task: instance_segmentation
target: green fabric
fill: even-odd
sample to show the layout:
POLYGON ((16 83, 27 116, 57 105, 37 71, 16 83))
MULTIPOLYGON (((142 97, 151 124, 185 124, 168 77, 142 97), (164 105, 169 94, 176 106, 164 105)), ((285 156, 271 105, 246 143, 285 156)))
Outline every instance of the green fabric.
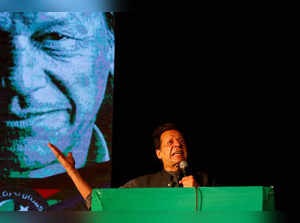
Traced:
POLYGON ((133 188, 111 189, 94 189, 92 196, 92 211, 130 212, 151 211, 170 211, 174 212, 179 211, 193 212, 208 211, 255 211, 274 210, 274 197, 273 188, 269 187, 255 186, 249 187, 201 187, 196 189, 194 188, 133 188))
POLYGON ((274 207, 274 191, 272 187, 251 186, 253 187, 212 187, 190 188, 133 188, 111 189, 94 189, 92 195, 92 215, 89 216, 89 223, 99 222, 114 223, 136 223, 171 222, 175 223, 190 222, 231 223, 269 223, 279 222, 274 207))
POLYGON ((229 212, 214 211, 198 212, 192 212, 177 211, 175 212, 171 211, 167 212, 157 211, 122 212, 106 211, 101 212, 92 212, 84 222, 93 223, 105 222, 106 223, 192 223, 196 222, 211 223, 280 223, 286 221, 280 221, 278 214, 274 212, 229 212))

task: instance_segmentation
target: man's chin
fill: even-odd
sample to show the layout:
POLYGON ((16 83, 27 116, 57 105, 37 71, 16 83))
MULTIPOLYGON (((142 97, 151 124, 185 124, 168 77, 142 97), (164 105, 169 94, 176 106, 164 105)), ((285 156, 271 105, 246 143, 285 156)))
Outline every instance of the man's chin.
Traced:
POLYGON ((182 161, 187 160, 182 156, 174 156, 176 157, 172 157, 172 159, 171 159, 174 164, 180 163, 182 161))
MULTIPOLYGON (((18 175, 19 172, 25 172, 44 167, 55 161, 56 159, 47 145, 49 141, 48 139, 36 139, 33 137, 25 137, 27 138, 10 141, 9 145, 1 147, 0 156, 3 161, 1 168, 10 169, 15 172, 15 175, 18 175)), ((54 141, 53 143, 59 144, 54 141)))
POLYGON ((35 131, 30 133, 36 133, 34 134, 30 134, 18 135, 10 137, 10 135, 6 137, 0 135, 1 148, 0 149, 0 159, 2 160, 0 164, 0 174, 4 171, 9 173, 14 172, 14 176, 18 176, 20 172, 23 176, 25 172, 30 172, 30 177, 33 177, 32 172, 36 172, 35 173, 33 178, 38 178, 43 175, 48 176, 55 175, 64 171, 62 167, 51 150, 48 146, 49 142, 59 148, 63 153, 72 152, 77 166, 82 166, 84 164, 88 150, 90 137, 92 133, 93 128, 85 129, 84 134, 79 134, 84 131, 78 131, 78 129, 67 125, 63 130, 55 132, 50 130, 48 132, 44 129, 39 132, 40 134, 35 131), (59 165, 52 166, 57 163, 59 165), (43 173, 44 170, 48 173, 43 173))

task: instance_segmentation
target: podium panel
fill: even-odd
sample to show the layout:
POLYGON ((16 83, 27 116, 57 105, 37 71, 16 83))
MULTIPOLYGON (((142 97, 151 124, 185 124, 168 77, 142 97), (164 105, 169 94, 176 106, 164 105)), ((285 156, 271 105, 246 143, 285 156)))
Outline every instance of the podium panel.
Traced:
POLYGON ((146 212, 144 211, 174 212, 178 211, 182 212, 221 211, 272 211, 275 209, 274 200, 274 191, 272 187, 253 186, 249 187, 208 187, 188 188, 133 188, 111 189, 94 189, 92 195, 92 211, 126 212, 146 212))

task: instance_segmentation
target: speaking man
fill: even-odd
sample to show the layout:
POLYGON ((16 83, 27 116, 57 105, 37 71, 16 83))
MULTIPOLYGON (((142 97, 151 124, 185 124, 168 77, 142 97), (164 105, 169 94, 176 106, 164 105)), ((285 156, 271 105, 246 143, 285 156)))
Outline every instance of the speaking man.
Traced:
MULTIPOLYGON (((186 160, 188 156, 188 152, 185 140, 180 130, 172 123, 167 123, 161 125, 156 128, 153 134, 154 143, 157 157, 162 161, 163 166, 163 170, 157 173, 143 176, 134 179, 120 187, 122 188, 152 187, 187 187, 208 186, 212 186, 213 184, 205 172, 192 172, 187 166, 186 160)), ((78 172, 74 166, 75 161, 70 153, 66 156, 55 146, 50 143, 48 145, 67 172, 78 190, 86 202, 88 209, 91 209, 91 200, 92 188, 88 183, 78 172)))
POLYGON ((129 182, 122 186, 123 188, 134 187, 185 187, 208 186, 210 185, 209 178, 205 172, 192 172, 188 165, 187 161, 188 155, 188 151, 185 139, 183 135, 179 129, 175 124, 171 123, 166 123, 158 126, 154 131, 153 136, 154 146, 157 158, 161 160, 163 167, 161 171, 156 173, 139 177, 129 181, 129 182))

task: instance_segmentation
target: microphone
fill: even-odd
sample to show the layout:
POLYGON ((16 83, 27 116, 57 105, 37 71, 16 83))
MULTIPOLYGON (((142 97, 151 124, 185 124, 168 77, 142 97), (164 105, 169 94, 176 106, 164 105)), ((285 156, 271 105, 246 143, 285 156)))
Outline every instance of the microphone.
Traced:
POLYGON ((187 177, 188 175, 187 170, 188 166, 188 162, 184 160, 179 163, 179 167, 181 171, 181 172, 185 178, 186 175, 187 177))

